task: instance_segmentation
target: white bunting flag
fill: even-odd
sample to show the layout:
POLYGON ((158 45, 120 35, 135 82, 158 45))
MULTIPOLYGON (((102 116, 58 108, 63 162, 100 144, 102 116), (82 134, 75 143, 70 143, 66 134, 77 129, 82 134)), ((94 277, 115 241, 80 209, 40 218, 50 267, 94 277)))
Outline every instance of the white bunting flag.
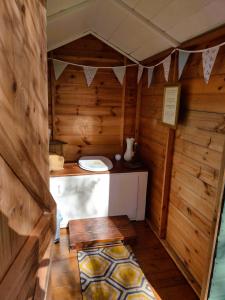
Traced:
POLYGON ((203 51, 202 56, 203 63, 203 67, 204 79, 207 84, 209 84, 208 83, 211 73, 216 57, 219 50, 219 46, 217 46, 203 51))
POLYGON ((178 78, 179 80, 181 76, 185 65, 186 65, 186 63, 190 54, 191 53, 187 52, 179 51, 179 55, 178 68, 178 78))
POLYGON ((169 74, 171 61, 171 55, 169 55, 163 62, 164 72, 165 80, 168 81, 169 74))
POLYGON ((144 69, 142 65, 138 65, 138 73, 137 78, 137 82, 138 84, 142 76, 143 70, 144 69))
POLYGON ((83 66, 84 72, 88 87, 90 86, 95 76, 98 69, 98 68, 95 67, 83 66))
POLYGON ((114 73, 121 85, 123 85, 123 81, 126 70, 126 67, 124 66, 120 67, 114 67, 112 68, 114 73))
POLYGON ((150 67, 149 69, 148 67, 148 88, 149 88, 152 81, 154 67, 150 67))
POLYGON ((63 72, 66 67, 68 64, 68 63, 60 61, 54 60, 53 61, 54 71, 56 80, 58 80, 58 79, 63 72))

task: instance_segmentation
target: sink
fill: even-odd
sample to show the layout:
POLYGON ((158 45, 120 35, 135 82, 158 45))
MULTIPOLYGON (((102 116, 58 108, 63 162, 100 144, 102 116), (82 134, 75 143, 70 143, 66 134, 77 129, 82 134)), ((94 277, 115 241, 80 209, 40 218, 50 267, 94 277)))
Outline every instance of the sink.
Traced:
POLYGON ((113 168, 113 164, 112 164, 111 160, 106 157, 102 156, 82 156, 78 161, 78 163, 79 167, 85 170, 96 172, 108 171, 109 170, 113 168))

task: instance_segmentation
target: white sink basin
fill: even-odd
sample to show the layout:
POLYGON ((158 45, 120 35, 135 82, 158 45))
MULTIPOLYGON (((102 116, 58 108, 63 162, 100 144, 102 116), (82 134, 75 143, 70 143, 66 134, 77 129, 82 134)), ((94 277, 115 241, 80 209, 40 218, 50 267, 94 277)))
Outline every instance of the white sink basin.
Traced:
POLYGON ((96 172, 108 171, 109 170, 113 168, 113 164, 112 164, 111 160, 106 157, 102 156, 82 156, 78 161, 78 163, 79 167, 85 170, 96 172))

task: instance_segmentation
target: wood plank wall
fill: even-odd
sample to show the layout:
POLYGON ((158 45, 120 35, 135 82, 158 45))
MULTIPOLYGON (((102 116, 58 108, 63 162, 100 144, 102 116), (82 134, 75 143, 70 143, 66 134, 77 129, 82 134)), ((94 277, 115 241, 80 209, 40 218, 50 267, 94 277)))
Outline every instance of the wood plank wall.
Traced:
POLYGON ((54 219, 55 204, 48 190, 48 180, 49 176, 48 163, 48 119, 46 47, 46 9, 43 1, 32 0, 28 1, 23 0, 13 1, 1 0, 0 5, 1 32, 0 37, 0 134, 0 271, 0 299, 26 299, 33 295, 36 282, 36 273, 41 259, 51 239, 52 234, 51 229, 54 219))
MULTIPOLYGON (((49 91, 52 90, 52 96, 48 101, 54 101, 54 106, 50 105, 55 111, 49 110, 49 125, 52 129, 54 138, 68 143, 64 147, 64 155, 66 161, 73 161, 82 155, 105 155, 111 157, 122 151, 123 140, 124 136, 134 136, 136 100, 136 75, 137 71, 136 67, 132 68, 128 68, 125 83, 125 110, 123 115, 122 105, 123 89, 111 69, 99 69, 90 87, 87 86, 83 70, 84 69, 69 65, 64 71, 58 80, 54 82, 54 73, 51 69, 49 72, 52 76, 49 91)), ((93 36, 89 35, 85 37, 68 44, 51 52, 50 56, 56 58, 75 63, 97 66, 115 66, 124 64, 124 57, 120 54, 93 36)))
MULTIPOLYGON (((225 107, 225 47, 221 47, 218 54, 208 85, 204 83, 201 54, 192 54, 189 58, 181 79, 181 109, 175 139, 170 190, 168 220, 166 231, 166 244, 176 254, 184 268, 193 276, 195 283, 201 289, 206 273, 211 235, 213 236, 214 224, 217 217, 218 192, 220 188, 218 184, 219 176, 221 172, 221 162, 224 150, 225 132, 225 123, 224 119, 225 107)), ((158 66, 154 71, 153 81, 151 87, 147 88, 145 74, 143 82, 140 124, 140 140, 142 157, 149 166, 151 175, 148 197, 147 215, 150 220, 152 226, 159 235, 162 211, 162 192, 166 145, 167 137, 169 129, 161 123, 163 88, 166 83, 164 77, 162 66, 158 66)), ((213 32, 202 37, 195 47, 202 48, 218 44, 225 39, 224 28, 218 37, 213 32)), ((171 64, 175 62, 173 56, 171 64)), ((194 45, 186 43, 189 47, 194 45)), ((170 83, 172 78, 170 73, 170 83)))

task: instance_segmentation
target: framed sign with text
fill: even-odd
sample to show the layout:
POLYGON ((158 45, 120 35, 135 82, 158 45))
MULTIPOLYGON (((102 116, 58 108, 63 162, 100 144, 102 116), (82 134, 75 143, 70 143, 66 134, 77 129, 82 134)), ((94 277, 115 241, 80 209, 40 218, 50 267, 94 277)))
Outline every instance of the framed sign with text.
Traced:
POLYGON ((163 101, 162 120, 163 123, 173 128, 176 128, 177 123, 178 119, 179 108, 180 104, 180 92, 181 88, 180 85, 171 85, 169 86, 165 86, 164 91, 163 101))

